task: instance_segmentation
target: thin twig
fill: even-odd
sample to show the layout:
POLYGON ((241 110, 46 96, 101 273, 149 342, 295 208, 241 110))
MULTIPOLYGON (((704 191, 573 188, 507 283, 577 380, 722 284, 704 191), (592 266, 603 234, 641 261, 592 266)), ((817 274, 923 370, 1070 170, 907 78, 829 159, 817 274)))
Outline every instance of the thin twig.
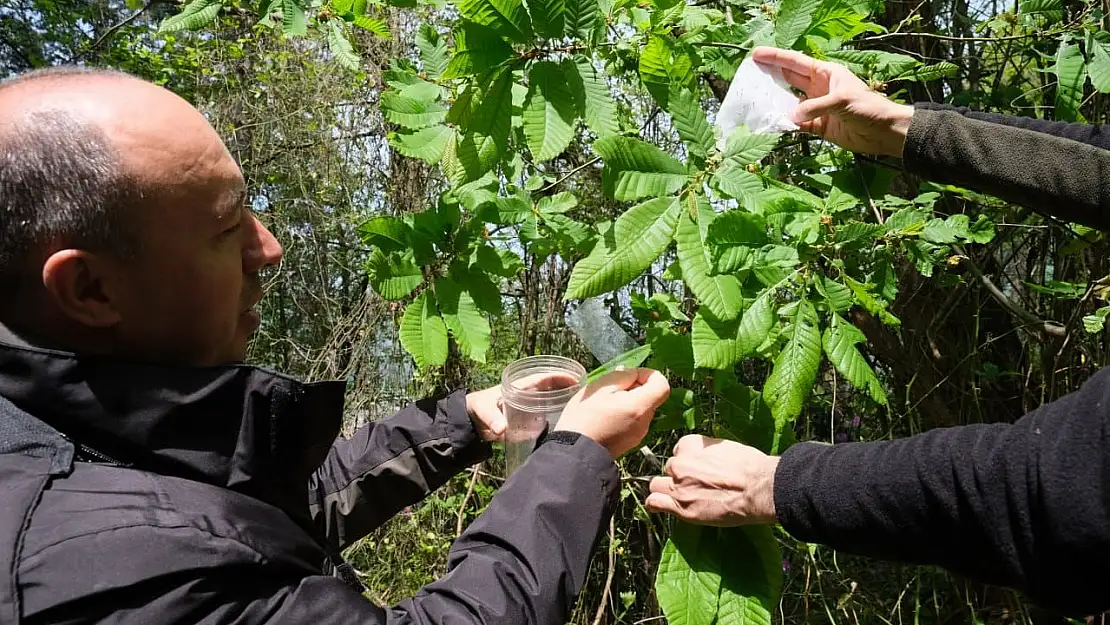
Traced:
POLYGON ((150 8, 154 4, 156 0, 150 0, 133 14, 127 18, 109 28, 102 34, 87 48, 81 52, 80 58, 84 58, 99 47, 112 35, 120 29, 132 23, 150 8))
POLYGON ((746 52, 750 49, 741 45, 723 42, 691 42, 697 46, 716 47, 732 49, 746 52))
POLYGON ((478 464, 471 469, 472 474, 469 481, 468 488, 457 513, 456 536, 462 535, 466 509, 480 473, 478 464))
POLYGON ((987 276, 983 274, 976 263, 961 246, 954 246, 955 251, 968 260, 968 265, 974 275, 983 284, 987 291, 995 300, 1039 334, 1061 338, 1065 337, 1068 329, 1054 321, 1043 320, 1021 306, 1003 293, 999 287, 987 276))
POLYGON ((609 529, 608 571, 601 599, 593 620, 593 625, 600 625, 604 616, 606 607, 610 593, 615 571, 616 546, 615 533, 615 515, 610 517, 609 529))
POLYGON ((536 194, 542 194, 560 185, 568 179, 584 169, 596 163, 602 159, 598 156, 572 170, 554 182, 540 189, 536 194))
POLYGON ((1048 38, 1060 34, 1059 32, 1047 33, 1036 32, 1023 35, 1015 35, 995 37, 964 37, 925 32, 906 31, 902 32, 892 32, 861 38, 860 42, 870 42, 899 37, 917 37, 957 42, 1001 42, 1037 38, 1048 38))

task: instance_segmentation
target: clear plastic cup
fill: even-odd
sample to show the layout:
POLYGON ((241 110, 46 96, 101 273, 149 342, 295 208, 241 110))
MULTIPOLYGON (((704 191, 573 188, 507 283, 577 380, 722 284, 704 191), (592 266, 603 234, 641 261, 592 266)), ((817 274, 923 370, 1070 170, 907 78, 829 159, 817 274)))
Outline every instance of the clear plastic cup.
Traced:
POLYGON ((517 360, 506 367, 502 376, 502 408, 508 425, 505 436, 506 478, 522 465, 534 448, 537 441, 546 428, 554 428, 566 404, 585 384, 587 374, 585 369, 580 363, 564 357, 551 355, 538 355, 517 360))

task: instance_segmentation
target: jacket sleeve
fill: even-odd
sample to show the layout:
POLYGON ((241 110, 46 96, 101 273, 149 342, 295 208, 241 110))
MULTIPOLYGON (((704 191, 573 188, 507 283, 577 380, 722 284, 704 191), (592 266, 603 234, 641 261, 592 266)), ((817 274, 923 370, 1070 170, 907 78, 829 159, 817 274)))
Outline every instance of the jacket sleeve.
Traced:
POLYGON ((1103 124, 1091 124, 1045 120, 1035 118, 977 111, 964 107, 932 102, 916 102, 912 105, 918 110, 953 111, 967 118, 1024 129, 1049 135, 1073 140, 1103 149, 1110 149, 1110 127, 1103 124))
POLYGON ((1094 376, 1080 390, 1029 413, 1013 424, 972 425, 934 430, 904 439, 869 443, 825 444, 805 443, 792 446, 783 455, 775 475, 774 496, 779 523, 796 538, 863 555, 914 563, 938 565, 984 582, 1019 589, 1047 608, 1082 616, 1110 609, 1110 567, 1110 449, 1106 424, 1110 416, 1110 371, 1107 367, 1094 376))
MULTIPOLYGON (((541 445, 494 496, 486 511, 456 540, 448 556, 447 573, 409 598, 387 607, 373 603, 335 577, 304 574, 303 569, 269 561, 246 544, 225 539, 206 542, 191 528, 164 529, 157 544, 165 549, 170 536, 191 547, 168 564, 164 558, 152 559, 142 550, 111 548, 111 560, 136 564, 123 571, 133 577, 143 565, 162 573, 142 577, 142 582, 108 593, 90 583, 91 595, 77 599, 66 595, 68 580, 60 571, 41 572, 38 562, 28 565, 27 584, 50 583, 58 589, 34 588, 52 607, 26 614, 27 625, 67 622, 110 622, 122 625, 170 624, 219 625, 564 625, 586 580, 591 556, 617 502, 620 475, 606 450, 585 436, 572 440, 549 440, 541 445)), ((113 564, 66 552, 79 565, 96 569, 113 564)), ((98 550, 121 535, 116 533, 93 544, 98 550)))
POLYGON ((903 153, 906 170, 933 181, 966 187, 1070 221, 1110 231, 1110 152, 1084 143, 1043 133, 966 117, 954 111, 919 109, 914 112, 903 153))
POLYGON ((466 410, 466 390, 459 390, 445 397, 426 399, 408 405, 391 417, 366 424, 349 439, 340 439, 334 444, 322 465, 310 479, 309 502, 313 519, 331 542, 342 548, 365 536, 406 507, 419 501, 464 469, 488 457, 492 447, 480 439, 466 410))

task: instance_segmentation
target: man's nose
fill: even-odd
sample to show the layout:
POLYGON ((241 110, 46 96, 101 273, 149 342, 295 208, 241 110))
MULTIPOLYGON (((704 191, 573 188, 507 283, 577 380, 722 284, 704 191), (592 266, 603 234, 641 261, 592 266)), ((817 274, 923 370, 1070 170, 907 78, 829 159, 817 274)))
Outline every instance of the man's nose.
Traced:
POLYGON ((282 247, 275 237, 261 222, 255 215, 251 214, 248 218, 251 220, 248 237, 245 243, 243 256, 245 273, 253 273, 270 266, 276 266, 281 260, 283 253, 282 247))

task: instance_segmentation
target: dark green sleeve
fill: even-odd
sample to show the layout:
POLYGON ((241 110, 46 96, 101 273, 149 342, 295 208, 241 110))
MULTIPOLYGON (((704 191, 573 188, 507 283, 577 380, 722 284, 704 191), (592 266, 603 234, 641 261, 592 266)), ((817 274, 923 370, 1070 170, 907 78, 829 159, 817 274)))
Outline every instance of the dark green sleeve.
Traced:
POLYGON ((952 111, 916 109, 903 152, 904 165, 907 170, 934 182, 957 185, 995 196, 1007 201, 1050 214, 1062 220, 1078 223, 1103 230, 1110 230, 1110 152, 1080 142, 1028 130, 969 118, 952 111))

